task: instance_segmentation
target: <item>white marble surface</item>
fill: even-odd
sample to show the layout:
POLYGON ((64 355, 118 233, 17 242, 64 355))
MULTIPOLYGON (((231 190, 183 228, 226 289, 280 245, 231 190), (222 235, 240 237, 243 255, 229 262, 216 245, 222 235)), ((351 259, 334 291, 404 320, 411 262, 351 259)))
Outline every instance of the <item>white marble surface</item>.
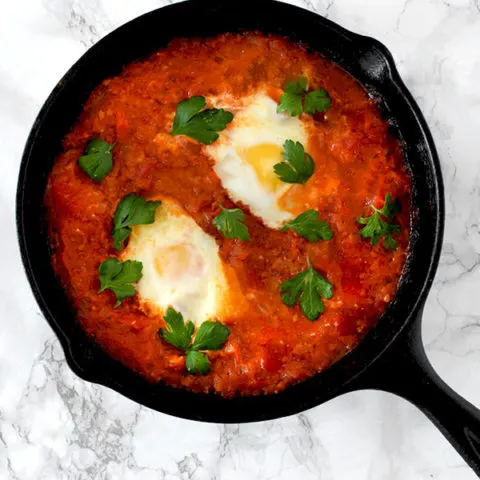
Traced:
MULTIPOLYGON (((28 480, 59 479, 229 479, 408 480, 412 479, 467 480, 476 478, 442 436, 415 408, 399 398, 378 392, 360 392, 343 396, 304 414, 271 422, 234 426, 200 424, 177 419, 140 407, 110 390, 83 382, 69 371, 56 338, 44 320, 27 285, 19 257, 14 224, 14 199, 18 167, 26 136, 41 105, 59 78, 86 49, 115 27, 143 13, 171 2, 151 0, 4 0, 0 19, 0 249, 3 253, 0 284, 0 478, 28 480)), ((480 405, 480 305, 478 298, 480 278, 480 0, 293 0, 296 4, 317 12, 353 30, 376 37, 392 50, 402 76, 423 110, 432 129, 443 164, 447 196, 447 220, 444 250, 440 268, 424 314, 424 337, 430 359, 446 381, 473 403, 480 405)))

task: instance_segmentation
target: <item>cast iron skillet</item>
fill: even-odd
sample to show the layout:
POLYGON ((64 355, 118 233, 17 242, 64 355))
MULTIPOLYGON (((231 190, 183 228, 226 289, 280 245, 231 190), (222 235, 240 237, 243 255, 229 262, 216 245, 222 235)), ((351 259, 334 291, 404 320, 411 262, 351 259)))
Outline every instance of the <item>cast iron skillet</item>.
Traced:
POLYGON ((346 392, 361 389, 380 389, 400 395, 419 407, 438 427, 476 472, 480 475, 480 412, 454 392, 436 375, 427 359, 421 341, 421 316, 425 300, 435 274, 441 249, 444 221, 443 185, 438 158, 430 132, 418 107, 400 79, 389 51, 376 40, 354 34, 319 16, 298 8, 268 0, 192 0, 151 12, 124 25, 96 44, 69 70, 50 95, 34 124, 26 146, 20 170, 17 197, 17 225, 22 258, 34 294, 46 318, 58 336, 71 369, 83 379, 110 387, 137 402, 162 412, 184 418, 210 422, 250 422, 277 418, 306 410, 346 392), (324 372, 274 395, 228 399, 212 394, 197 394, 161 384, 153 385, 108 356, 80 327, 50 264, 50 254, 42 205, 47 178, 55 158, 61 150, 61 139, 74 123, 91 91, 105 78, 118 74, 126 64, 145 57, 168 44, 175 37, 207 36, 246 30, 256 30, 283 35, 307 45, 337 63, 359 80, 377 101, 384 117, 390 121, 393 133, 403 141, 405 158, 413 177, 412 231, 408 261, 396 296, 376 328, 371 331, 357 349, 324 372))

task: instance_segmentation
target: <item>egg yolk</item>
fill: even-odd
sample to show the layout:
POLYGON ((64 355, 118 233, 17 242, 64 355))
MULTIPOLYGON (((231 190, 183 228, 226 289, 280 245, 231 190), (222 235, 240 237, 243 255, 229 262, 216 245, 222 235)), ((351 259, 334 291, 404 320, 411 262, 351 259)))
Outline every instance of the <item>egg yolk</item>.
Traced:
POLYGON ((192 246, 187 244, 179 244, 166 247, 157 248, 154 263, 154 268, 159 275, 173 281, 178 281, 184 278, 201 277, 205 270, 205 263, 202 258, 192 246))
POLYGON ((260 182, 271 191, 275 191, 283 184, 274 171, 274 165, 283 161, 282 153, 283 149, 279 146, 274 144, 259 144, 251 147, 245 150, 244 154, 242 159, 252 166, 260 182))

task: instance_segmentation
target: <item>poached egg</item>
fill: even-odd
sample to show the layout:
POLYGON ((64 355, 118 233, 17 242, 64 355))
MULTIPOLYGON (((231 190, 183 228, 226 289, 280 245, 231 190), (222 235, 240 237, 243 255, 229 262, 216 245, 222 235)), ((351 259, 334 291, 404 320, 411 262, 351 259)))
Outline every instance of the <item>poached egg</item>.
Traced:
POLYGON ((262 219, 268 227, 278 228, 295 216, 289 209, 284 196, 294 187, 290 184, 282 182, 274 172, 274 165, 283 161, 283 145, 287 139, 302 143, 306 149, 308 138, 306 121, 283 113, 277 113, 277 103, 263 92, 242 99, 241 105, 229 105, 228 98, 221 102, 217 99, 214 103, 221 104, 222 108, 233 111, 235 115, 228 128, 222 132, 218 140, 206 148, 207 153, 215 160, 214 168, 224 187, 235 202, 239 201, 248 206, 253 214, 262 219))
POLYGON ((184 316, 185 321, 191 320, 197 327, 206 320, 228 317, 232 308, 230 298, 232 293, 230 289, 236 279, 229 266, 224 265, 219 255, 219 250, 214 238, 207 234, 180 205, 173 200, 161 198, 162 204, 157 208, 154 223, 150 224, 133 226, 128 245, 122 253, 122 260, 137 260, 143 263, 143 276, 137 284, 137 291, 142 310, 148 315, 163 315, 168 307, 172 307, 184 316))

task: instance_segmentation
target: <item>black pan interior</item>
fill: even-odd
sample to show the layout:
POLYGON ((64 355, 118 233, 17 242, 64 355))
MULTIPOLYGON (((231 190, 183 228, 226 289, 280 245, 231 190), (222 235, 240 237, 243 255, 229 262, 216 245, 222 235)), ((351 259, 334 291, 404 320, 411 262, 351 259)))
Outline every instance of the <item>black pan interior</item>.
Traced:
POLYGON ((22 257, 31 286, 45 316, 58 336, 65 351, 67 361, 74 372, 84 379, 105 385, 140 403, 160 411, 189 419, 223 422, 243 422, 270 419, 295 413, 312 407, 347 390, 349 382, 360 375, 391 343, 399 332, 420 310, 431 283, 440 251, 443 223, 443 192, 438 160, 430 134, 420 111, 400 79, 389 51, 377 41, 351 33, 323 18, 301 9, 270 0, 192 0, 151 12, 121 27, 95 45, 76 63, 55 88, 42 109, 33 127, 25 149, 20 171, 17 196, 17 224, 22 257), (61 140, 74 123, 90 93, 104 78, 118 74, 127 63, 144 58, 166 45, 175 37, 199 37, 212 36, 225 32, 239 32, 252 30, 282 35, 307 44, 309 48, 336 62, 361 82, 378 103, 384 117, 390 121, 393 132, 403 143, 405 158, 413 177, 412 220, 412 235, 409 256, 397 295, 375 329, 370 332, 358 348, 326 371, 275 395, 226 399, 213 394, 196 394, 161 384, 153 385, 111 358, 86 335, 77 323, 71 308, 50 264, 45 218, 42 205, 47 179, 54 160, 61 150, 61 140))

